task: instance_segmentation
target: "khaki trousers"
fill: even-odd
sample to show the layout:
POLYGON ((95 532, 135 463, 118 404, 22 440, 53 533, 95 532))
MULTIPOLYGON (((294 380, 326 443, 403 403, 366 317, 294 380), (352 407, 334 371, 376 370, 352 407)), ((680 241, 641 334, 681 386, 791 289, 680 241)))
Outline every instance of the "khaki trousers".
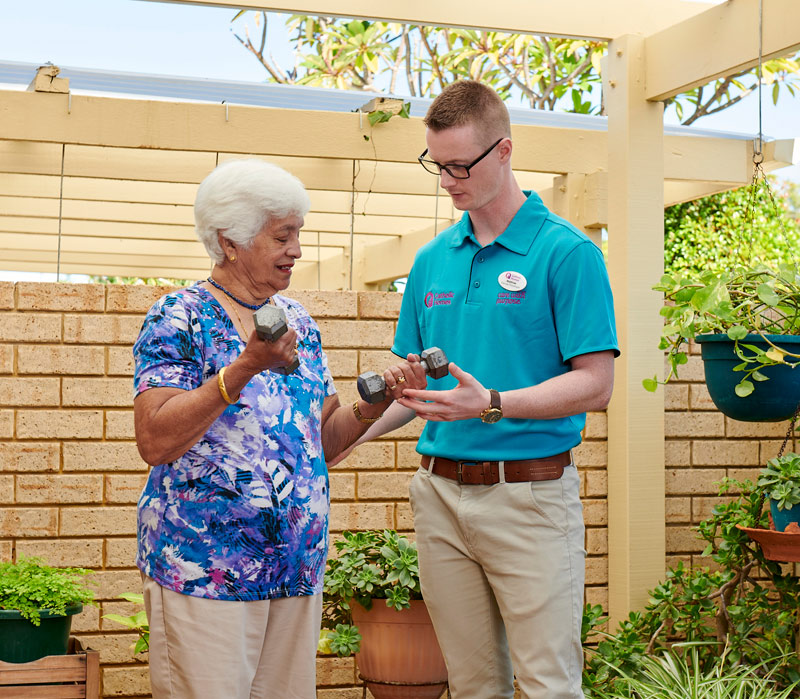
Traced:
POLYGON ((149 661, 153 699, 314 699, 316 695, 316 649, 319 635, 323 595, 283 598, 248 602, 222 601, 188 596, 165 589, 149 577, 143 576, 145 604, 150 626, 149 661))
POLYGON ((585 568, 584 531, 577 468, 568 466, 560 480, 491 485, 463 485, 420 469, 411 481, 410 491, 420 562, 421 587, 447 666, 451 693, 454 699, 504 699, 514 697, 513 678, 515 674, 523 697, 527 699, 582 699, 581 680, 583 660, 580 638, 585 568))

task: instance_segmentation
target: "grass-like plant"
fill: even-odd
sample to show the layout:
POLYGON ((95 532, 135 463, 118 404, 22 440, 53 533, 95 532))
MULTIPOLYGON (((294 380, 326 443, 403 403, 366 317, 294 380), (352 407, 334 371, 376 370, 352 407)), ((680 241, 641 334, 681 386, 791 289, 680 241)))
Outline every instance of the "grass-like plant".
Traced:
POLYGON ((8 562, 0 563, 0 609, 18 611, 22 617, 38 626, 40 622, 40 611, 45 610, 55 615, 65 615, 67 608, 77 604, 93 604, 94 593, 87 585, 87 578, 93 571, 81 568, 58 568, 47 565, 40 558, 20 556, 16 563, 8 562))

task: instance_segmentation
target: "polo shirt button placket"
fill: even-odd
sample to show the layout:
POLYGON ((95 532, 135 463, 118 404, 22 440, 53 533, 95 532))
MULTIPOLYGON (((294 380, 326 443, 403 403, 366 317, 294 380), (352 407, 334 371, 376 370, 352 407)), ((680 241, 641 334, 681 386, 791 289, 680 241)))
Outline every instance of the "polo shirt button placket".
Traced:
POLYGON ((480 281, 475 281, 473 285, 474 285, 475 288, 479 288, 480 286, 480 281))

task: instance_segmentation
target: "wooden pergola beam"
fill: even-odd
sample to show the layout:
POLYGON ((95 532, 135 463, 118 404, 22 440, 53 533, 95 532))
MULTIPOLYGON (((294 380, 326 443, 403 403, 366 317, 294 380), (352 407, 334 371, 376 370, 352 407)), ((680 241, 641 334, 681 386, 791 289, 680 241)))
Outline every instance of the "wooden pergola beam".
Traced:
POLYGON ((683 2, 679 0, 619 0, 611 5, 593 0, 571 0, 565 4, 549 0, 499 0, 493 3, 467 2, 460 0, 404 0, 400 2, 369 2, 365 0, 238 0, 168 0, 173 3, 226 7, 236 11, 240 9, 263 10, 285 13, 359 18, 403 23, 475 28, 513 33, 535 34, 608 40, 627 32, 641 32, 648 34, 700 12, 710 4, 683 2))
MULTIPOLYGON (((646 99, 654 101, 661 101, 724 76, 731 75, 753 68, 758 63, 759 33, 759 0, 733 0, 713 7, 647 37, 645 44, 647 60, 646 75, 646 99)), ((788 55, 800 49, 800 4, 795 0, 763 0, 763 60, 788 55)))

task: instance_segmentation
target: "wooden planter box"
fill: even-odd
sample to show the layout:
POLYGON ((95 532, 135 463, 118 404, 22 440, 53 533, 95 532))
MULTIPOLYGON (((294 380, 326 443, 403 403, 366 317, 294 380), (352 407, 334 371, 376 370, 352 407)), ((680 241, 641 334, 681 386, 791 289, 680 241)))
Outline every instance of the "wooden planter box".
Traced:
POLYGON ((70 637, 68 654, 48 656, 28 663, 7 663, 0 660, 0 699, 99 699, 99 652, 90 649, 84 650, 80 642, 74 637, 70 637))

